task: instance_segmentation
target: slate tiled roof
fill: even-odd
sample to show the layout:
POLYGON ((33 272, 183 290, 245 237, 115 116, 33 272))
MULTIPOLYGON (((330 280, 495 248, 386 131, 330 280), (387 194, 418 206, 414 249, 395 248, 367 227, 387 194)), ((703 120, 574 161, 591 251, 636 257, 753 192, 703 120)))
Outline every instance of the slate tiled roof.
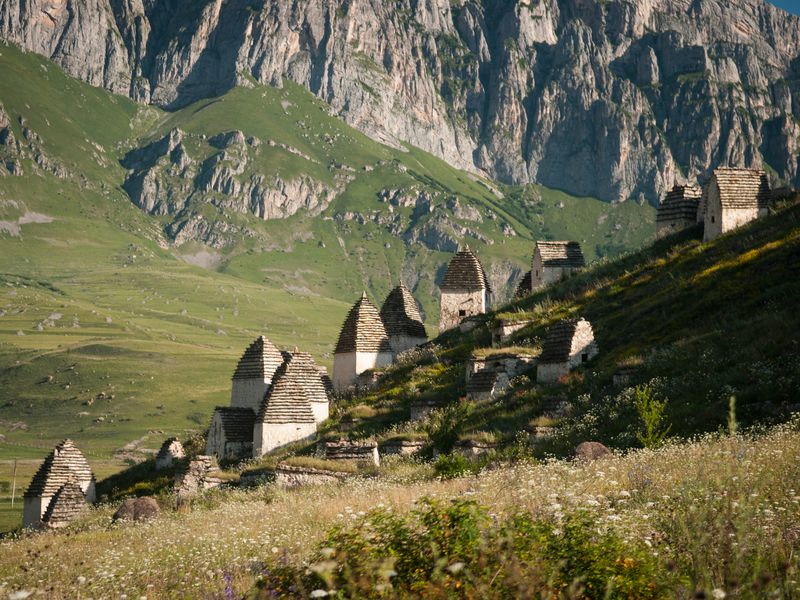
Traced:
POLYGON ((572 241, 537 241, 535 251, 540 253, 543 267, 580 268, 585 267, 585 260, 579 243, 572 241))
POLYGON ((521 298, 526 296, 530 294, 532 290, 532 271, 528 271, 523 277, 519 283, 516 289, 515 293, 514 298, 521 298))
POLYGON ((350 310, 342 327, 335 350, 335 354, 355 352, 391 352, 391 348, 386 331, 377 308, 370 302, 364 292, 361 298, 350 310))
POLYGON ((389 293, 381 309, 380 314, 387 333, 390 337, 405 336, 416 338, 427 338, 427 336, 417 304, 411 293, 404 285, 400 284, 389 293))
POLYGON ((305 375, 305 370, 294 361, 290 359, 277 372, 272 384, 266 394, 258 417, 258 422, 272 424, 301 423, 316 423, 309 397, 303 382, 305 375))
POLYGON ((539 358, 539 363, 543 364, 564 363, 569 361, 572 347, 572 342, 579 323, 585 319, 571 318, 573 319, 565 319, 556 323, 548 329, 543 346, 542 352, 539 358))
POLYGON ((89 507, 84 494, 79 485, 73 478, 63 484, 52 498, 43 516, 42 521, 46 526, 53 527, 65 526, 76 518, 81 516, 87 512, 89 507))
POLYGON ((252 409, 244 407, 217 407, 215 410, 215 415, 219 415, 224 433, 226 442, 241 443, 253 442, 253 432, 256 415, 252 409))
POLYGON ((66 439, 57 445, 44 461, 34 476, 24 496, 27 497, 52 496, 66 483, 72 478, 81 483, 93 480, 94 478, 88 463, 83 455, 71 439, 66 439))
POLYGON ((697 213, 703 191, 698 187, 694 185, 675 185, 666 196, 661 204, 659 205, 656 218, 657 222, 677 220, 679 219, 692 221, 693 222, 697 220, 697 213))
POLYGON ((468 395, 485 393, 489 393, 493 390, 498 377, 498 373, 492 370, 484 370, 474 374, 471 376, 466 389, 468 395))
POLYGON ((334 392, 334 388, 332 380, 324 367, 318 367, 319 372, 321 380, 329 398, 334 392))
POLYGON ((259 336, 247 349, 240 360, 233 375, 233 379, 248 379, 252 378, 261 379, 270 379, 278 368, 284 361, 282 354, 268 339, 263 336, 259 336))
POLYGON ((766 174, 763 170, 736 168, 719 168, 714 171, 709 184, 715 181, 719 189, 720 200, 723 208, 766 208, 770 198, 770 186, 766 174))
POLYGON ((491 294, 491 288, 485 272, 480 262, 474 253, 467 246, 453 257, 448 265, 441 288, 445 292, 471 292, 485 290, 491 294))
POLYGON ((309 353, 296 350, 291 353, 290 360, 295 373, 295 380, 304 386, 309 401, 313 403, 328 403, 329 399, 328 392, 320 368, 309 353))

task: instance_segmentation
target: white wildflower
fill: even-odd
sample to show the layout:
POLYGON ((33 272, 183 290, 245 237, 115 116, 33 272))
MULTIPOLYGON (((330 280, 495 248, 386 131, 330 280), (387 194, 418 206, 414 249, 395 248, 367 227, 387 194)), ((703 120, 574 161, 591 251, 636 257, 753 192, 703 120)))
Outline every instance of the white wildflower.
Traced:
POLYGON ((450 573, 455 575, 463 570, 465 566, 465 562, 457 562, 448 566, 447 569, 450 573))
POLYGON ((724 590, 717 588, 715 588, 712 592, 711 594, 713 599, 716 600, 722 600, 726 598, 726 594, 724 590))

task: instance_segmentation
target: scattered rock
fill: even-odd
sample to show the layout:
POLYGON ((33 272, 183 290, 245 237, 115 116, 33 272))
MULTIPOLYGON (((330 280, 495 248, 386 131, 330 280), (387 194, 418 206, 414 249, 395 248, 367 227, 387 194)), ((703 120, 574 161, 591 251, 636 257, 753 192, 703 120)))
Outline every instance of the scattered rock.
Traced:
POLYGON ((611 456, 612 452, 604 445, 598 442, 587 441, 578 445, 575 450, 575 459, 583 461, 592 461, 611 456))
POLYGON ((128 521, 141 522, 149 520, 157 516, 160 512, 159 506, 155 499, 151 497, 142 497, 138 498, 132 498, 125 500, 118 510, 114 513, 113 522, 122 521, 128 521))

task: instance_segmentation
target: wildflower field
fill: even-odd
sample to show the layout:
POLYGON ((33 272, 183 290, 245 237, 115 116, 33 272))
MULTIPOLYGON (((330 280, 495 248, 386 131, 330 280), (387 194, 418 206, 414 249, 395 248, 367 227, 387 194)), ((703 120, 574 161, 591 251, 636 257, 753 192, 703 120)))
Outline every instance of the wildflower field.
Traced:
POLYGON ((166 510, 155 520, 143 525, 111 524, 111 507, 100 507, 62 533, 25 534, 0 541, 0 589, 5 596, 24 591, 48 598, 130 598, 335 597, 516 597, 544 594, 550 597, 740 597, 797 598, 800 539, 800 419, 760 433, 713 435, 586 463, 560 460, 532 461, 483 471, 479 475, 444 480, 433 477, 431 466, 411 461, 386 464, 383 477, 281 491, 268 484, 253 488, 215 491, 183 511, 166 510))

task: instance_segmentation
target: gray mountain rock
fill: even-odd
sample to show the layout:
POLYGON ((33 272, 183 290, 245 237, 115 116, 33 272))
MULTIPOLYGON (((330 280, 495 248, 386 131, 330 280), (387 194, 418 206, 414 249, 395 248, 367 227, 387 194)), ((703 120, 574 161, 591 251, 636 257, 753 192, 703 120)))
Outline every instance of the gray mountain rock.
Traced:
MULTIPOLYGON (((299 175, 288 181, 277 175, 266 176, 253 167, 251 153, 256 153, 261 142, 255 138, 247 139, 241 131, 224 132, 212 137, 199 146, 207 153, 193 158, 185 145, 187 134, 179 129, 174 129, 161 138, 128 152, 121 162, 129 171, 123 187, 135 205, 152 215, 174 217, 166 231, 175 242, 198 241, 220 248, 240 232, 236 227, 223 224, 216 226, 197 213, 202 204, 211 204, 227 212, 251 214, 262 219, 278 219, 290 217, 302 209, 311 215, 317 215, 326 209, 343 187, 332 187, 305 175, 299 175)), ((195 149, 200 140, 193 139, 195 149)))
POLYGON ((717 165, 767 165, 785 180, 799 186, 797 124, 800 114, 800 20, 760 0, 402 0, 387 2, 380 0, 196 0, 8 0, 0 5, 0 36, 55 60, 71 75, 142 101, 172 108, 255 81, 279 85, 288 77, 326 101, 339 116, 375 139, 393 145, 412 143, 454 164, 512 183, 537 182, 576 194, 615 200, 644 197, 654 202, 672 183, 703 178, 717 165))

